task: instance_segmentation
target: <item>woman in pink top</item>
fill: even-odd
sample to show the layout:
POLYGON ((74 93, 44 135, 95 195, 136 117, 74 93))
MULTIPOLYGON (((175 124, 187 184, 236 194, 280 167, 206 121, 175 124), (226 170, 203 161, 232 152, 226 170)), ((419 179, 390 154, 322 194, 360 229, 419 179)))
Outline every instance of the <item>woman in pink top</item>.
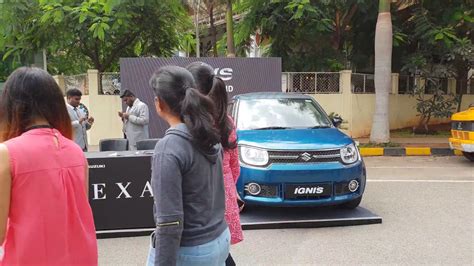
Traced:
MULTIPOLYGON (((221 135, 221 143, 224 149, 223 167, 226 205, 225 216, 227 222, 231 233, 231 244, 239 243, 243 240, 243 236, 240 221, 239 209, 237 199, 236 183, 240 174, 240 169, 236 139, 235 129, 233 121, 227 114, 228 97, 225 84, 221 78, 215 76, 213 68, 208 64, 201 62, 194 62, 187 66, 187 70, 191 72, 195 80, 196 85, 201 93, 210 97, 213 101, 216 107, 215 114, 216 125, 221 135)), ((236 265, 230 253, 225 265, 236 265)))
POLYGON ((73 142, 71 124, 62 94, 54 79, 46 72, 37 68, 23 68, 16 69, 7 80, 0 102, 0 242, 4 250, 4 256, 0 260, 0 265, 98 265, 97 244, 92 213, 88 200, 88 172, 86 160, 80 147, 73 142))

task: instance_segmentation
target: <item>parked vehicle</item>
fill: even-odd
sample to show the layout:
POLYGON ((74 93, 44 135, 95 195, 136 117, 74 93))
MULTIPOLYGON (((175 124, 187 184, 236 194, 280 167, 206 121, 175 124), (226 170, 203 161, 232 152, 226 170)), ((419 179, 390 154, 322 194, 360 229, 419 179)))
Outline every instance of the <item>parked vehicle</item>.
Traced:
POLYGON ((343 121, 338 117, 331 119, 316 101, 310 96, 296 94, 276 93, 250 93, 233 97, 231 112, 236 122, 241 168, 241 172, 237 185, 237 189, 241 198, 248 204, 275 206, 306 206, 339 205, 349 208, 356 208, 360 203, 364 192, 366 181, 366 168, 355 143, 352 139, 337 128, 343 121))
POLYGON ((470 107, 468 110, 461 112, 453 114, 451 118, 452 122, 452 131, 451 129, 452 136, 449 140, 450 145, 451 149, 461 151, 466 158, 474 162, 474 107, 470 107))

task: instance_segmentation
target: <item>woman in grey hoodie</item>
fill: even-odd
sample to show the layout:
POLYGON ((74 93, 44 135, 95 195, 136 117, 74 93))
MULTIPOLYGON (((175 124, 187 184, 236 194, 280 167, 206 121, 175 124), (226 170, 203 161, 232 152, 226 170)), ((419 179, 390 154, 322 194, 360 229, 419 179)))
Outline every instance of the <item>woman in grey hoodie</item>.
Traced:
POLYGON ((213 112, 214 106, 210 99, 199 93, 195 88, 193 77, 186 69, 175 66, 167 66, 159 69, 150 80, 150 84, 154 91, 156 111, 170 126, 165 135, 156 145, 152 162, 152 186, 154 194, 154 213, 156 228, 148 258, 148 265, 224 265, 229 252, 230 238, 229 230, 224 218, 225 202, 222 163, 222 156, 223 152, 220 143, 220 136, 214 127, 213 112))

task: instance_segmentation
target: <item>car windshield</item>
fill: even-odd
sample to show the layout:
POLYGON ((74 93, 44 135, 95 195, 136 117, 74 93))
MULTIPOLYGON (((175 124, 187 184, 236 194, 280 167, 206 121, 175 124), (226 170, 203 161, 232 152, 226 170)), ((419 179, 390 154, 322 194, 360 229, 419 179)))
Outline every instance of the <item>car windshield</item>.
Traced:
POLYGON ((321 128, 330 127, 331 123, 326 115, 312 100, 308 99, 245 99, 240 101, 238 109, 237 122, 237 128, 241 130, 254 130, 277 129, 300 128, 321 128))

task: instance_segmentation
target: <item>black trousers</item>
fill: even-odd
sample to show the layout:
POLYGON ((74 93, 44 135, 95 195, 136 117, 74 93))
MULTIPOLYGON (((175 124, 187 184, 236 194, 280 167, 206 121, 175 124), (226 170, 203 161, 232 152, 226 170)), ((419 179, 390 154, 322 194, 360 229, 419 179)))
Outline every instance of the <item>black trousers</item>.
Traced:
POLYGON ((230 253, 229 252, 228 258, 226 260, 226 266, 235 266, 236 264, 232 257, 230 253))

